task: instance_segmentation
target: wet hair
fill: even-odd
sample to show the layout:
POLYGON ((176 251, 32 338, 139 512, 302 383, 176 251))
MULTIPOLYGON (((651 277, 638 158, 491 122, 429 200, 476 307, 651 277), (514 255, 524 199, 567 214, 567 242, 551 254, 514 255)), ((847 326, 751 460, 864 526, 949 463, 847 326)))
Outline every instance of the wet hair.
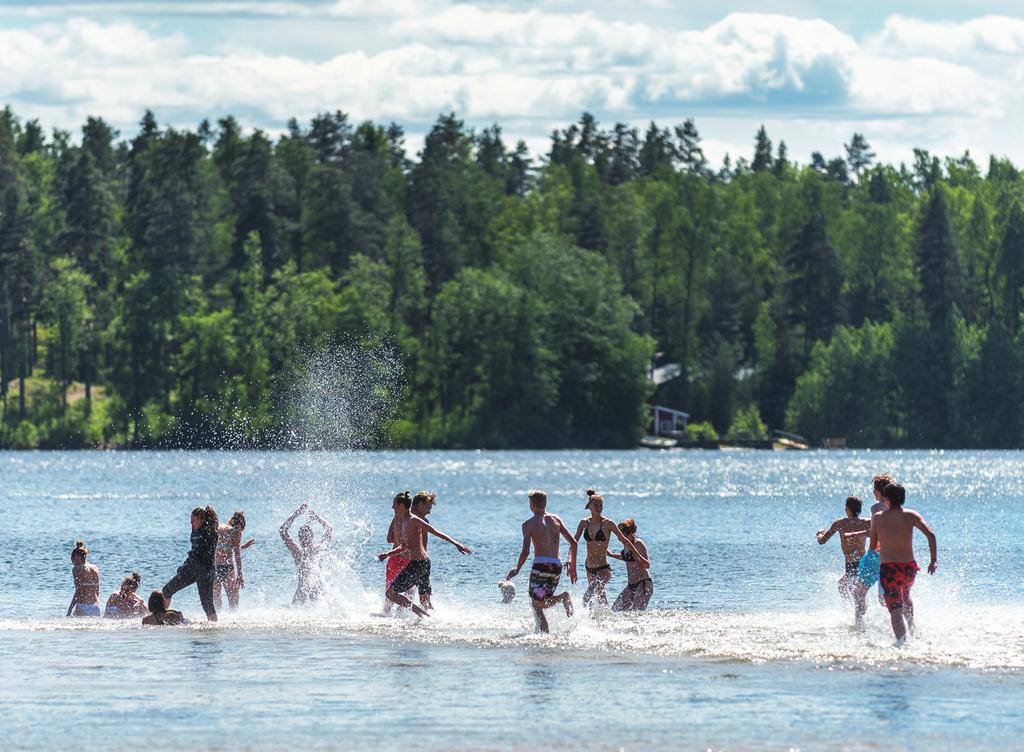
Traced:
POLYGON ((228 525, 234 528, 237 527, 240 531, 245 529, 246 525, 246 519, 243 511, 240 510, 235 512, 229 520, 228 525))
POLYGON ((80 540, 76 540, 74 548, 71 553, 71 558, 80 557, 84 561, 88 557, 89 551, 84 541, 80 540))
POLYGON ((122 591, 129 589, 136 592, 141 581, 141 578, 138 572, 132 572, 131 574, 123 579, 120 589, 122 591))
POLYGON ((397 494, 394 498, 393 503, 398 503, 408 509, 412 506, 412 498, 409 491, 404 491, 397 494))
POLYGON ((541 490, 532 490, 528 492, 528 496, 530 503, 539 508, 542 509, 546 508, 547 500, 547 496, 545 492, 541 490))
POLYGON ((167 600, 161 590, 154 590, 150 595, 148 601, 148 610, 152 613, 162 613, 167 611, 167 600))
POLYGON ((880 474, 875 476, 872 480, 873 489, 883 495, 886 487, 895 482, 894 478, 888 474, 880 474))
POLYGON ((593 489, 587 489, 586 493, 588 500, 585 506, 585 509, 589 509, 592 502, 596 501, 603 504, 603 497, 595 492, 593 489))
POLYGON ((315 537, 312 527, 307 524, 303 524, 298 531, 298 535, 300 542, 306 545, 307 539, 311 545, 314 541, 315 537))
POLYGON ((636 533, 637 527, 635 520, 632 518, 627 518, 619 524, 620 531, 625 535, 632 535, 636 533))
POLYGON ((212 532, 216 533, 219 524, 219 520, 216 512, 212 506, 198 507, 193 509, 192 516, 202 519, 202 527, 212 532))
POLYGON ((434 503, 436 499, 437 494, 422 490, 412 498, 411 505, 416 505, 424 503, 434 503))
POLYGON ((854 513, 855 515, 859 515, 862 510, 862 500, 857 496, 849 496, 846 500, 845 505, 847 510, 854 513))
POLYGON ((904 487, 898 483, 890 483, 883 492, 884 498, 889 501, 890 505, 894 507, 902 507, 905 501, 906 492, 904 487))

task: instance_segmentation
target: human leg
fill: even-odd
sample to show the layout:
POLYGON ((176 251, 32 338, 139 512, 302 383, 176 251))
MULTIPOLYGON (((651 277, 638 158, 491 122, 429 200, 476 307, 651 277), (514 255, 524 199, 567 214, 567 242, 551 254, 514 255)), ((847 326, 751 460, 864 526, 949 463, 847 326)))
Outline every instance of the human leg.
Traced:
POLYGON ((169 602, 175 593, 196 582, 196 578, 193 572, 186 571, 179 571, 162 587, 162 593, 169 602))
POLYGON ((197 579, 196 583, 202 607, 209 621, 213 622, 217 622, 217 613, 214 598, 214 590, 215 578, 212 574, 197 579))

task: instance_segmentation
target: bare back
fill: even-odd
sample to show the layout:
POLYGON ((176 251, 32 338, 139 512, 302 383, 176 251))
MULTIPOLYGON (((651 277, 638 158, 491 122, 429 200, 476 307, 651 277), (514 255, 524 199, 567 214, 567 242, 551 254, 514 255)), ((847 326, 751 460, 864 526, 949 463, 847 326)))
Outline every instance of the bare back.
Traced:
POLYGON ((560 559, 560 537, 563 526, 561 520, 555 515, 544 513, 532 517, 523 524, 524 537, 528 537, 533 547, 535 556, 539 556, 560 559))
POLYGON ((878 540, 881 562, 909 562, 914 560, 913 539, 913 531, 915 527, 923 525, 923 520, 917 512, 896 507, 874 514, 872 519, 873 531, 878 540))
POLYGON ((850 562, 859 560, 864 554, 872 522, 866 519, 848 517, 837 521, 838 529, 840 536, 840 544, 846 561, 850 562))
POLYGON ((87 604, 99 604, 100 573, 97 567, 89 562, 81 565, 73 565, 72 570, 73 578, 76 590, 76 599, 78 603, 87 604))

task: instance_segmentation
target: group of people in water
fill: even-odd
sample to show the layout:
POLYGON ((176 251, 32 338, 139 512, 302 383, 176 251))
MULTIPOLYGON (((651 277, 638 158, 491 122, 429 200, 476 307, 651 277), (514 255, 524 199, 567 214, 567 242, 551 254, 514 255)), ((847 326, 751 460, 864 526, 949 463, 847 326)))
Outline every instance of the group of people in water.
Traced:
POLYGON ((828 530, 818 530, 817 539, 823 546, 837 532, 845 562, 845 571, 838 584, 841 595, 854 601, 855 622, 860 625, 866 612, 868 590, 877 582, 880 602, 888 609, 894 634, 898 642, 904 642, 908 633, 914 633, 914 607, 910 592, 920 567, 915 560, 913 548, 913 533, 916 528, 926 536, 930 553, 929 574, 934 574, 937 568, 937 538, 919 512, 905 508, 906 489, 887 473, 873 477, 872 488, 875 502, 872 506, 870 519, 861 518, 862 502, 858 496, 849 496, 845 503, 845 516, 834 521, 828 530))
MULTIPOLYGON (((609 604, 606 589, 613 573, 609 558, 624 562, 627 582, 610 607, 616 611, 646 610, 654 591, 648 550, 632 517, 618 523, 603 515, 603 497, 587 489, 586 512, 572 535, 560 517, 547 511, 546 492, 535 490, 528 493, 531 516, 521 525, 522 545, 518 561, 499 585, 505 603, 515 598, 514 581, 534 552, 527 587, 538 630, 549 631, 545 610, 560 605, 570 617, 574 611, 569 591, 558 592, 561 576, 567 567, 570 582, 576 583, 579 540, 586 544, 585 567, 588 581, 582 604, 609 604), (568 560, 564 566, 561 555, 562 538, 568 546, 568 560), (614 536, 623 546, 619 553, 609 550, 614 536)), ((242 543, 246 522, 244 512, 238 511, 223 525, 212 506, 194 508, 191 515, 191 547, 185 560, 167 583, 144 601, 137 593, 142 578, 133 571, 100 609, 100 572, 88 559, 88 548, 79 540, 71 553, 75 592, 66 615, 117 618, 143 618, 143 624, 182 624, 188 621, 169 604, 178 591, 195 584, 208 621, 216 621, 223 588, 230 609, 238 607, 240 590, 245 587, 241 552, 254 544, 254 539, 242 543)), ((911 590, 919 567, 913 557, 913 530, 918 528, 928 540, 931 558, 927 571, 932 575, 938 566, 936 537, 919 512, 904 508, 906 490, 889 475, 877 475, 872 483, 875 500, 870 519, 861 518, 862 501, 854 495, 845 500, 846 515, 816 534, 821 545, 838 533, 846 569, 839 582, 840 594, 853 600, 858 625, 866 614, 868 589, 879 582, 879 598, 890 613, 893 632, 900 642, 915 629, 911 590)), ((427 618, 432 607, 431 562, 427 551, 430 535, 445 541, 465 555, 473 551, 427 521, 437 502, 436 494, 425 491, 412 495, 407 490, 394 496, 387 540, 392 548, 377 555, 385 566, 385 613, 395 605, 427 618)), ((330 523, 303 503, 280 525, 280 536, 295 563, 298 582, 292 603, 301 604, 317 601, 325 592, 320 563, 333 535, 330 523), (297 542, 289 535, 294 522, 305 513, 309 520, 298 529, 297 542), (323 528, 319 540, 310 522, 323 528)))

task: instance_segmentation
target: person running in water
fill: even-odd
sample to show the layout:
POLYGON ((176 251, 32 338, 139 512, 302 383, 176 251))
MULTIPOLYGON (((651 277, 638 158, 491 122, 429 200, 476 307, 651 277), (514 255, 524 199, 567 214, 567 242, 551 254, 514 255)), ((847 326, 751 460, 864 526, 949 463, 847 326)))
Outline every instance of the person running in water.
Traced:
POLYGON ((624 561, 627 567, 627 586, 622 590, 612 606, 612 611, 637 611, 646 610, 654 590, 649 570, 650 566, 648 551, 642 539, 636 537, 637 526, 634 518, 627 518, 618 526, 631 546, 624 547, 619 555, 609 551, 608 556, 624 561))
POLYGON ((886 606, 889 610, 894 634, 899 644, 904 641, 908 632, 912 635, 914 631, 914 608, 910 593, 919 567, 914 559, 913 542, 913 532, 915 528, 921 530, 929 543, 930 559, 928 574, 934 574, 937 568, 937 540, 935 534, 918 512, 903 508, 906 493, 904 487, 896 482, 885 487, 884 496, 887 506, 886 510, 874 514, 871 532, 871 547, 879 549, 881 558, 880 578, 886 606))
POLYGON ((583 597, 583 605, 587 606, 594 597, 602 604, 607 605, 606 586, 612 575, 611 567, 608 562, 609 546, 613 534, 643 565, 650 566, 648 561, 627 538, 612 519, 603 517, 603 497, 590 488, 586 492, 588 499, 585 509, 590 510, 591 516, 581 519, 574 537, 578 544, 581 537, 586 541, 586 553, 585 566, 587 574, 588 588, 583 597))
POLYGON ((865 547, 871 526, 870 520, 861 518, 862 502, 858 496, 851 496, 846 499, 845 505, 846 517, 835 520, 828 530, 819 530, 816 535, 819 544, 824 545, 834 534, 839 533, 839 541, 845 561, 845 573, 838 582, 839 594, 844 598, 853 598, 855 605, 855 622, 860 625, 866 610, 866 598, 867 588, 859 577, 859 563, 865 552, 865 547))
POLYGON ((431 563, 427 553, 426 539, 429 533, 451 544, 463 555, 472 554, 471 549, 432 526, 426 519, 436 502, 436 495, 422 490, 413 497, 410 517, 404 541, 386 555, 391 556, 404 552, 410 561, 390 585, 386 593, 387 599, 401 607, 410 609, 419 616, 428 616, 427 610, 414 604, 402 594, 415 587, 419 590, 421 602, 425 594, 428 598, 432 591, 430 580, 431 570, 431 563))
POLYGON ((283 522, 279 530, 282 540, 293 557, 298 575, 297 589, 293 597, 293 604, 313 602, 323 595, 325 590, 322 579, 320 560, 330 543, 332 536, 332 526, 316 512, 303 503, 283 522), (299 543, 294 543, 289 534, 289 530, 296 518, 308 511, 309 518, 319 523, 323 528, 323 534, 320 543, 316 544, 315 535, 311 526, 307 524, 301 526, 298 533, 299 543))
MULTIPOLYGON (((389 527, 386 540, 393 546, 393 550, 400 548, 405 542, 405 536, 411 517, 411 511, 412 499, 409 491, 405 491, 396 495, 393 500, 392 507, 394 515, 389 527)), ((386 598, 386 593, 397 576, 402 572, 409 562, 408 556, 403 553, 394 553, 390 551, 378 555, 379 561, 386 561, 385 582, 385 594, 384 613, 390 613, 393 606, 392 601, 386 598)))
POLYGON ((569 545, 569 558, 568 565, 570 581, 575 584, 577 578, 576 569, 577 543, 558 516, 546 513, 547 497, 545 491, 535 490, 528 493, 530 509, 534 515, 522 524, 523 541, 521 553, 516 567, 509 571, 506 580, 512 580, 517 576, 529 557, 531 544, 535 553, 529 580, 529 591, 538 631, 545 633, 549 632, 549 626, 543 610, 560 603, 564 606, 567 616, 572 617, 573 611, 571 596, 567 591, 555 595, 563 568, 560 556, 560 537, 564 537, 569 545))
MULTIPOLYGON (((895 481, 892 475, 885 473, 874 476, 872 480, 872 492, 876 502, 871 506, 869 515, 871 527, 874 523, 874 516, 879 512, 884 511, 887 507, 884 498, 884 491, 887 486, 895 481)), ((878 581, 877 592, 879 604, 885 605, 883 590, 880 581, 878 581)), ((867 584, 869 588, 878 578, 878 572, 876 568, 870 574, 870 578, 867 584)), ((876 551, 875 547, 869 546, 869 551, 876 551)))
POLYGON ((169 604, 174 594, 186 587, 196 584, 202 606, 210 622, 218 621, 213 593, 215 578, 215 553, 218 537, 219 520, 213 506, 197 507, 192 511, 191 520, 192 533, 190 538, 191 548, 185 560, 161 591, 169 604))
POLYGON ((66 616, 85 617, 101 617, 101 610, 99 601, 100 575, 99 569, 93 564, 87 562, 89 551, 84 542, 79 539, 70 555, 72 566, 72 575, 75 588, 72 600, 68 608, 66 616))

